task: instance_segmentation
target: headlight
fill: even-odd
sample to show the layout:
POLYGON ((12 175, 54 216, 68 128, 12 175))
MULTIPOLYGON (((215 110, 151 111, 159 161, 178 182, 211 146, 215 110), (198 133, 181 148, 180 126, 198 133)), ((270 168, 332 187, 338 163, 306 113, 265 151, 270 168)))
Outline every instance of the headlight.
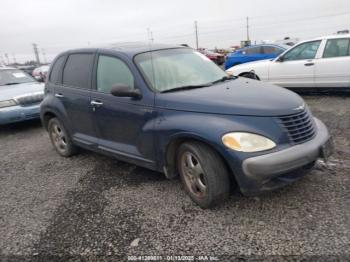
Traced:
POLYGON ((255 152, 267 150, 274 148, 276 145, 273 141, 263 136, 250 133, 238 132, 233 132, 227 134, 222 137, 222 141, 225 146, 229 148, 237 151, 246 152, 255 152))
POLYGON ((16 105, 16 102, 13 100, 6 100, 4 101, 0 101, 0 108, 14 106, 16 105))

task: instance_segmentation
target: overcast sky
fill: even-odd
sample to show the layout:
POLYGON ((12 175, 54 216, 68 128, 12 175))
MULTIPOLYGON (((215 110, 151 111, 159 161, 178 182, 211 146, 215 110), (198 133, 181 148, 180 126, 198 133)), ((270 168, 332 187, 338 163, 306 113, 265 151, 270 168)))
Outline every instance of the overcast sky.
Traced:
POLYGON ((239 0, 143 0, 35 0, 1 0, 0 7, 0 55, 7 53, 12 62, 14 54, 18 62, 27 59, 34 59, 32 43, 37 43, 43 60, 42 50, 46 52, 47 60, 51 60, 59 52, 70 48, 103 45, 114 42, 147 41, 147 27, 153 32, 154 42, 171 43, 177 44, 186 43, 195 47, 194 26, 194 21, 198 20, 199 40, 200 47, 226 47, 237 44, 246 37, 246 17, 249 16, 250 36, 253 41, 270 40, 279 40, 287 36, 305 39, 323 35, 332 34, 339 30, 350 29, 350 0, 239 0))

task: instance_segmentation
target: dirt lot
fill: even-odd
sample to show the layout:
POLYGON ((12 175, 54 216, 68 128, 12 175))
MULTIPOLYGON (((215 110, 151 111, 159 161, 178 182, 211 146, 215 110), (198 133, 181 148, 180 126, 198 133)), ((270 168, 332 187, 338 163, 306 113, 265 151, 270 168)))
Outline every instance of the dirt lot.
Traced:
POLYGON ((346 260, 350 258, 350 97, 306 96, 306 100, 315 115, 326 123, 335 139, 336 152, 329 166, 319 164, 313 172, 296 183, 281 190, 257 197, 244 197, 238 193, 234 194, 227 203, 212 210, 202 210, 191 202, 182 189, 179 180, 167 181, 163 175, 86 151, 77 156, 67 159, 58 156, 52 148, 47 134, 41 127, 38 121, 0 127, 0 260, 35 260, 39 261, 58 260, 100 260, 125 261, 128 255, 213 255, 221 261, 229 260, 231 256, 254 257, 260 259, 264 256, 301 256, 308 259, 312 258, 330 259, 336 257, 346 260), (135 239, 139 239, 138 245, 131 244, 135 239))

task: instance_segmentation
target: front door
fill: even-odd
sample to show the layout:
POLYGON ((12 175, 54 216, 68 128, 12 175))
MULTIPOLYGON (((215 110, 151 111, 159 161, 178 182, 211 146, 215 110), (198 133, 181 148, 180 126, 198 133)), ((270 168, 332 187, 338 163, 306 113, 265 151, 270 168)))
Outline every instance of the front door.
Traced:
POLYGON ((350 87, 350 38, 342 38, 338 39, 328 39, 325 46, 322 56, 317 62, 315 69, 315 82, 317 87, 325 88, 334 87, 350 87))
POLYGON ((95 89, 91 94, 91 102, 94 115, 94 120, 98 129, 98 148, 102 151, 109 152, 123 159, 136 161, 137 163, 151 168, 155 163, 153 123, 154 113, 154 99, 145 96, 139 99, 113 96, 110 92, 112 87, 119 84, 127 85, 130 89, 137 88, 138 84, 128 64, 120 58, 113 55, 104 54, 100 54, 96 63, 95 78, 95 89))
POLYGON ((303 43, 291 49, 281 57, 282 59, 275 60, 270 63, 269 72, 269 82, 285 87, 315 87, 314 75, 315 65, 316 62, 315 57, 319 48, 321 41, 312 41, 303 43))

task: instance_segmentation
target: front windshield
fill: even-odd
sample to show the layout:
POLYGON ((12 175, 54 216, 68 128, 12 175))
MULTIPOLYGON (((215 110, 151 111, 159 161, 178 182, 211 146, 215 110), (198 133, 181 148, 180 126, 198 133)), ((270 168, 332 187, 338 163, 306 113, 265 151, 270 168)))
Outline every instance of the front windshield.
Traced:
POLYGON ((8 69, 4 70, 0 70, 0 86, 9 85, 13 85, 23 83, 31 82, 35 82, 35 81, 32 77, 20 70, 14 69, 8 69))
POLYGON ((144 76, 148 81, 154 90, 162 92, 176 88, 188 86, 196 86, 207 85, 228 76, 225 72, 205 56, 198 52, 192 49, 182 48, 176 49, 169 49, 144 53, 137 55, 135 61, 138 66, 141 70, 144 76))

